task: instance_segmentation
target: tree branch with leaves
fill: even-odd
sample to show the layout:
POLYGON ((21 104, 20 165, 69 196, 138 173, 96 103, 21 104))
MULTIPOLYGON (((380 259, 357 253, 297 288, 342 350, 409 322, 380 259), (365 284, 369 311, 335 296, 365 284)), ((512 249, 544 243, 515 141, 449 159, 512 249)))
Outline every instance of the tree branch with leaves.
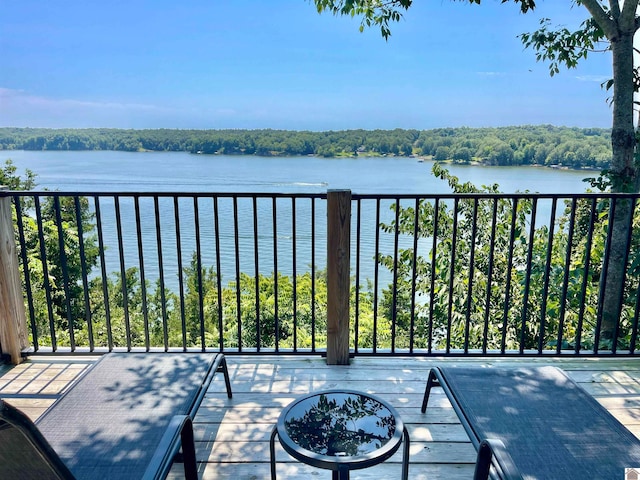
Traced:
MULTIPOLYGON (((539 30, 521 35, 524 46, 534 49, 538 60, 548 61, 551 75, 559 73, 561 67, 574 68, 593 51, 610 51, 612 56, 612 81, 607 85, 613 88, 612 107, 612 157, 609 168, 604 172, 612 192, 637 192, 640 188, 640 157, 634 122, 634 94, 638 89, 638 72, 634 67, 634 54, 633 39, 640 26, 638 11, 640 0, 566 0, 567 7, 582 6, 590 16, 574 32, 564 27, 552 28, 550 19, 543 19, 539 30)), ((603 271, 599 309, 604 344, 615 336, 615 331, 620 315, 624 289, 627 257, 631 227, 632 203, 628 201, 611 202, 607 248, 609 255, 609 265, 603 271)), ((339 15, 363 16, 360 31, 366 26, 379 25, 383 38, 388 39, 390 35, 390 22, 399 20, 412 4, 411 0, 314 0, 319 13, 326 10, 339 15)), ((525 13, 536 8, 536 0, 501 0, 501 3, 514 3, 520 6, 521 12, 525 13)), ((457 0, 479 5, 482 0, 457 0)))

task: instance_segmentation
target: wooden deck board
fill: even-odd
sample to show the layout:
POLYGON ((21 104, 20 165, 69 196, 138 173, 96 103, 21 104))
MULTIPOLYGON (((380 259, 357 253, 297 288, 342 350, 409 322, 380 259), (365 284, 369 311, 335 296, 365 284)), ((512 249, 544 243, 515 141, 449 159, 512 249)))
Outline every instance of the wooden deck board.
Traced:
MULTIPOLYGON (((234 397, 227 399, 222 375, 216 375, 196 416, 195 431, 199 464, 202 478, 206 480, 231 479, 269 479, 269 439, 271 431, 282 409, 299 395, 323 389, 349 388, 376 394, 396 407, 408 427, 411 438, 410 461, 410 479, 468 479, 472 477, 475 452, 445 395, 438 389, 434 389, 426 415, 419 412, 428 371, 433 366, 447 364, 494 366, 554 365, 562 368, 636 435, 640 437, 640 358, 464 358, 457 359, 420 358, 358 357, 348 366, 326 366, 324 358, 307 356, 242 356, 228 355, 227 359, 234 397)), ((55 357, 35 356, 20 366, 0 369, 0 397, 20 408, 35 420, 97 357, 55 357)), ((330 478, 329 473, 303 465, 293 459, 277 444, 276 450, 278 477, 287 479, 330 478)), ((399 478, 401 457, 400 451, 384 464, 351 473, 352 480, 399 478)), ((180 466, 175 466, 170 478, 180 478, 180 466)))

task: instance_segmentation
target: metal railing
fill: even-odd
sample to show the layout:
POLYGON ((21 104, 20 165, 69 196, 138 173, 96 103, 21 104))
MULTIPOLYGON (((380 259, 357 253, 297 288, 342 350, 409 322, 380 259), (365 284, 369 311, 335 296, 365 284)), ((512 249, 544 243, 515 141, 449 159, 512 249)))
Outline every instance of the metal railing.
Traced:
POLYGON ((339 228, 348 229, 348 246, 337 257, 327 250, 328 220, 328 194, 6 192, 14 204, 14 227, 24 295, 30 348, 34 352, 93 352, 117 350, 217 350, 229 353, 325 353, 335 329, 331 295, 347 300, 346 322, 337 322, 347 336, 350 355, 636 354, 640 291, 640 217, 636 195, 462 194, 440 195, 352 195, 339 228), (616 321, 606 307, 607 278, 622 265, 616 321), (344 261, 351 279, 335 293, 331 271, 344 261))

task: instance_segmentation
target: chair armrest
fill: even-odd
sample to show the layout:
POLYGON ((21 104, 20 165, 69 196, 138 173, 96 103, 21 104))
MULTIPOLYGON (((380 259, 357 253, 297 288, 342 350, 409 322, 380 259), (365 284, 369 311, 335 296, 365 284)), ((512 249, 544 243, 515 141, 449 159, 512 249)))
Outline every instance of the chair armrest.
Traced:
POLYGON ((497 439, 485 439, 480 444, 478 449, 476 466, 474 476, 474 480, 485 480, 489 479, 490 470, 492 465, 492 460, 496 460, 493 464, 498 469, 499 477, 504 480, 523 480, 522 476, 515 465, 511 456, 502 441, 497 439))
POLYGON ((167 476, 173 463, 174 458, 182 445, 184 463, 185 477, 188 480, 198 480, 195 450, 195 445, 192 420, 188 415, 176 415, 171 420, 143 476, 143 480, 164 480, 167 476))

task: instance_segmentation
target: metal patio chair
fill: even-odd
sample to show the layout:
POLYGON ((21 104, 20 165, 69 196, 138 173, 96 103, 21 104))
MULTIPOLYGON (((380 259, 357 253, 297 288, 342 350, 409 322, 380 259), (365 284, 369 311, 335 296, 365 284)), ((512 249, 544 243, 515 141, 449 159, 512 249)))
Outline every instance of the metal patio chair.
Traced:
POLYGON ((422 412, 426 411, 431 389, 440 385, 445 392, 478 453, 474 479, 498 478, 503 479, 581 479, 594 479, 603 480, 624 478, 625 468, 640 467, 640 441, 590 395, 557 367, 511 368, 446 367, 431 369, 423 399, 422 412))
POLYGON ((223 372, 228 398, 232 395, 225 357, 221 354, 181 353, 111 353, 105 355, 91 367, 34 423, 18 410, 0 400, 0 478, 41 479, 164 479, 181 449, 186 479, 198 479, 192 421, 216 372, 223 372))

